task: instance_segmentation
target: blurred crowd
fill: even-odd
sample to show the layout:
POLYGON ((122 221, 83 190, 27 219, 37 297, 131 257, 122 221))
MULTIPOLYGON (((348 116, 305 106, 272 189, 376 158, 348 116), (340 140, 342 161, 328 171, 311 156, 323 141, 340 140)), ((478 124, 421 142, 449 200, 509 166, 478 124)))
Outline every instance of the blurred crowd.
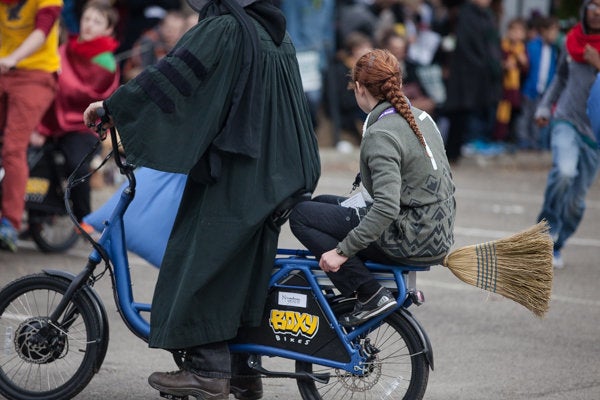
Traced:
POLYGON ((449 158, 453 163, 465 154, 475 153, 492 155, 507 151, 548 149, 548 134, 532 122, 536 103, 552 79, 564 35, 570 24, 551 15, 551 5, 545 10, 529 10, 528 15, 504 17, 502 1, 488 0, 443 1, 439 0, 280 0, 279 4, 288 18, 288 29, 296 46, 302 75, 317 131, 321 135, 331 134, 330 140, 320 137, 321 143, 331 143, 343 152, 350 151, 360 143, 362 124, 365 116, 355 104, 352 92, 347 90, 348 73, 355 60, 374 47, 389 50, 399 59, 403 68, 404 91, 413 105, 428 112, 436 121, 445 139, 449 158))
MULTIPOLYGON (((356 105, 352 91, 347 89, 349 71, 356 59, 372 48, 388 49, 402 62, 405 93, 413 105, 428 112, 436 121, 446 141, 450 160, 455 161, 465 154, 494 155, 505 151, 524 150, 545 150, 549 148, 548 132, 534 125, 533 116, 537 103, 553 76, 565 33, 574 22, 561 20, 552 15, 557 5, 553 1, 546 10, 530 9, 528 14, 505 18, 502 0, 274 0, 275 4, 282 9, 287 19, 287 28, 295 44, 305 91, 310 105, 313 122, 322 144, 331 144, 344 153, 350 151, 360 143, 362 124, 365 116, 356 105)), ((184 0, 112 0, 111 4, 118 10, 120 18, 115 34, 120 44, 115 53, 120 69, 121 82, 125 82, 136 75, 145 67, 153 64, 170 50, 185 31, 197 22, 197 17, 184 0)), ((65 0, 62 16, 65 35, 79 32, 79 19, 85 0, 65 0)))
MULTIPOLYGON (((353 93, 347 89, 349 71, 356 59, 372 48, 388 49, 402 62, 404 92, 413 105, 428 112, 436 121, 446 141, 449 159, 456 161, 464 154, 492 155, 515 150, 545 150, 549 148, 548 131, 535 125, 533 115, 538 102, 553 76, 564 36, 573 23, 551 15, 556 8, 556 0, 543 10, 528 10, 528 14, 505 18, 502 0, 273 0, 286 16, 288 30, 294 42, 314 126, 321 144, 335 146, 339 151, 348 152, 359 145, 364 115, 355 102, 353 93)), ((131 79, 147 66, 153 64, 170 50, 185 31, 197 22, 197 16, 183 0, 111 0, 120 17, 115 32, 119 45, 114 54, 120 68, 121 83, 131 79)), ((64 35, 75 34, 79 31, 79 20, 85 0, 65 0, 62 17, 64 35)))

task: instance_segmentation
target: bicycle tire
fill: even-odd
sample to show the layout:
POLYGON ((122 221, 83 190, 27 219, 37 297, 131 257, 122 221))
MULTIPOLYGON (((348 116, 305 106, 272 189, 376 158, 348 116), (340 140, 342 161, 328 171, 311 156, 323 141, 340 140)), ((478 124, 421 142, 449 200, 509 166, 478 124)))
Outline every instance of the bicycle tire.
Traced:
POLYGON ((102 335, 99 318, 92 301, 82 290, 76 293, 68 306, 68 310, 72 311, 70 319, 61 325, 59 329, 48 323, 48 317, 67 289, 70 281, 59 277, 42 274, 36 274, 21 278, 7 285, 0 293, 0 336, 4 342, 0 350, 0 394, 11 400, 60 400, 71 399, 85 388, 97 370, 96 361, 102 346, 102 335))
MULTIPOLYGON (((429 367, 418 334, 409 322, 400 313, 393 313, 382 321, 381 325, 370 332, 367 337, 371 339, 371 344, 379 350, 374 361, 371 365, 371 371, 362 376, 351 374, 346 371, 315 365, 315 370, 312 363, 296 361, 296 372, 319 373, 329 373, 331 378, 327 384, 322 384, 311 379, 303 378, 297 379, 297 385, 303 400, 329 400, 355 398, 368 399, 395 399, 418 400, 423 398, 427 386, 429 374, 429 367)), ((334 305, 333 310, 336 315, 340 315, 352 311, 355 302, 348 301, 334 305)))
POLYGON ((30 233, 33 240, 41 251, 47 253, 61 253, 73 247, 79 238, 79 236, 75 230, 71 219, 66 215, 49 215, 45 216, 35 216, 34 222, 30 222, 29 227, 30 233))

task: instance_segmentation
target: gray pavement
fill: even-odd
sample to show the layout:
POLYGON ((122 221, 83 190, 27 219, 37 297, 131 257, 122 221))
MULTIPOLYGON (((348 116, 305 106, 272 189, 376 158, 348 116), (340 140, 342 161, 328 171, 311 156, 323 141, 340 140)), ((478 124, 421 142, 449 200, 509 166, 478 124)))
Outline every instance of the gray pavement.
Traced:
MULTIPOLYGON (((431 374, 425 398, 433 400, 455 400, 506 399, 591 400, 600 399, 600 199, 600 184, 598 179, 589 192, 584 222, 564 250, 565 269, 556 271, 550 311, 544 319, 537 318, 518 304, 462 283, 445 268, 438 266, 419 274, 418 285, 427 298, 425 304, 411 310, 424 327, 432 343, 435 359, 435 370, 431 374)), ((468 158, 453 168, 457 192, 456 247, 496 239, 526 228, 534 223, 541 204, 550 159, 548 154, 519 153, 493 158, 468 158)), ((157 393, 146 384, 146 377, 155 370, 173 370, 175 366, 166 352, 151 349, 129 332, 116 311, 109 281, 107 277, 96 286, 109 313, 111 337, 107 356, 100 371, 77 399, 158 399, 157 393)), ((76 272, 81 268, 89 251, 83 243, 63 255, 42 255, 30 242, 21 242, 18 254, 0 253, 0 286, 20 276, 39 271, 43 266, 76 272)), ((347 194, 357 169, 357 153, 341 154, 329 149, 322 149, 323 173, 316 193, 347 194)), ((149 301, 158 271, 133 254, 130 261, 133 278, 133 288, 137 301, 149 301)), ((294 381, 283 379, 271 379, 265 382, 265 399, 299 399, 294 381)), ((300 247, 285 225, 279 247, 300 247)), ((95 203, 99 206, 112 192, 112 188, 93 192, 95 203)), ((291 368, 290 362, 274 359, 265 362, 291 368)))

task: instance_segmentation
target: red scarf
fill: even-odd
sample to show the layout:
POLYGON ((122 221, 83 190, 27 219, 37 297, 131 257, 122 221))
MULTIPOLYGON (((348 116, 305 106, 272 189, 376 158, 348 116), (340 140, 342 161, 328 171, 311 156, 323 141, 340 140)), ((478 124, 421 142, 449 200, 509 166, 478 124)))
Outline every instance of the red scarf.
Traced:
POLYGON ((60 136, 68 132, 87 132, 88 130, 83 121, 82 113, 91 102, 104 99, 112 94, 119 84, 119 70, 111 71, 100 63, 95 61, 97 56, 103 53, 112 52, 117 46, 117 41, 110 37, 100 37, 90 41, 78 42, 76 37, 69 39, 68 43, 61 45, 59 51, 61 58, 61 71, 58 78, 59 88, 53 103, 40 124, 38 131, 47 136, 60 136))
POLYGON ((113 37, 103 36, 87 41, 79 42, 77 36, 73 36, 69 38, 68 47, 69 52, 70 52, 86 59, 91 59, 97 55, 106 52, 113 52, 118 47, 118 43, 113 37))
POLYGON ((581 23, 577 23, 568 33, 566 39, 566 47, 569 54, 576 62, 584 63, 585 61, 583 56, 586 44, 590 45, 597 50, 600 51, 600 34, 585 34, 581 23))

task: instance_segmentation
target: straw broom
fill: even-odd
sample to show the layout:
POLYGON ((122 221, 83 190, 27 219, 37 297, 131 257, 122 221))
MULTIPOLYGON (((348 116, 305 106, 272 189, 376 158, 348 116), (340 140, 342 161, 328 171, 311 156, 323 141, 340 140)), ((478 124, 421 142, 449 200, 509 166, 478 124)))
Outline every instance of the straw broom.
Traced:
POLYGON ((553 278, 553 242, 548 232, 549 228, 546 222, 542 221, 528 229, 508 237, 488 242, 462 247, 452 252, 445 258, 443 265, 449 268, 455 276, 466 283, 491 292, 497 293, 522 305, 539 317, 543 317, 548 310, 553 278))

